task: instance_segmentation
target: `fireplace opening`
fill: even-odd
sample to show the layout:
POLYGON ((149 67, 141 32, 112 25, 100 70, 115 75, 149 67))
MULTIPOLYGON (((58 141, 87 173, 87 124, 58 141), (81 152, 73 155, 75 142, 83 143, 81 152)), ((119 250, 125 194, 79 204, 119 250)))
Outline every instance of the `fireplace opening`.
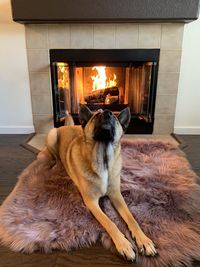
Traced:
POLYGON ((69 49, 63 50, 51 49, 50 53, 53 103, 54 115, 54 126, 57 127, 64 125, 66 110, 68 110, 72 115, 76 124, 79 124, 78 115, 80 105, 86 104, 93 112, 99 109, 108 109, 112 111, 117 115, 122 110, 128 106, 131 112, 131 121, 126 133, 151 134, 153 130, 154 114, 156 91, 158 67, 159 53, 159 49, 147 49, 97 50, 93 49, 89 50, 83 50, 69 49))

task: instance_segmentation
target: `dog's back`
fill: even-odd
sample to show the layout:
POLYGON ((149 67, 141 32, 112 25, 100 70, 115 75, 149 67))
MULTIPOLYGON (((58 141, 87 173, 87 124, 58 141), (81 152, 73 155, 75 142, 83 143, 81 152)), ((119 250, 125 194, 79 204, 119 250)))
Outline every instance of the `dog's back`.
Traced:
POLYGON ((81 126, 78 126, 74 125, 72 126, 63 126, 57 129, 58 138, 57 139, 57 144, 59 152, 59 155, 62 162, 64 163, 66 155, 67 152, 70 146, 73 142, 73 140, 74 140, 80 136, 82 136, 82 130, 81 126), (59 141, 62 140, 61 142, 59 141))
POLYGON ((74 123, 72 116, 70 115, 68 111, 66 111, 65 124, 65 126, 60 127, 51 129, 48 134, 46 140, 46 145, 49 151, 55 159, 61 158, 61 161, 64 156, 65 155, 61 155, 63 150, 64 151, 66 152, 68 146, 73 140, 74 139, 82 134, 82 130, 81 126, 75 126, 74 123), (59 141, 62 140, 62 142, 59 141))

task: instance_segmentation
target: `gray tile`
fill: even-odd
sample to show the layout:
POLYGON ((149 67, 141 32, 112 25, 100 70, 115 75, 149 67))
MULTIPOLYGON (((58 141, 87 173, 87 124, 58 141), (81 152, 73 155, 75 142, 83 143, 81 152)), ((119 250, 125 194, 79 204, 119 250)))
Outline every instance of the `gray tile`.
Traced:
POLYGON ((115 48, 115 24, 95 24, 94 27, 94 48, 103 48, 107 49, 111 48, 115 48))
POLYGON ((138 29, 138 24, 130 23, 127 24, 116 24, 116 48, 137 48, 138 44, 138 33, 139 27, 138 29))
POLYGON ((67 24, 51 24, 53 25, 48 25, 48 44, 49 48, 62 49, 69 48, 70 46, 70 26, 67 24))
POLYGON ((47 25, 26 25, 25 30, 26 28, 26 40, 27 48, 33 48, 37 49, 46 48, 47 46, 47 38, 48 34, 47 29, 47 25))
POLYGON ((174 115, 155 115, 154 127, 153 134, 169 134, 173 133, 174 125, 174 115))
POLYGON ((139 25, 139 38, 138 47, 141 48, 160 48, 161 32, 161 24, 155 24, 157 23, 152 24, 148 23, 149 24, 144 23, 139 25))
POLYGON ((30 78, 31 94, 34 95, 49 95, 51 94, 50 77, 49 73, 44 73, 32 72, 34 73, 30 73, 30 78))
POLYGON ((158 78, 157 93, 160 94, 177 94, 179 79, 179 73, 159 73, 158 78))
POLYGON ((161 47, 161 49, 167 50, 171 50, 173 49, 177 50, 181 50, 182 46, 183 33, 184 29, 184 24, 174 23, 172 24, 163 24, 162 27, 161 47))
POLYGON ((33 113, 34 115, 43 114, 52 114, 52 110, 51 99, 50 95, 32 95, 32 107, 33 113))
POLYGON ((155 113, 158 114, 175 114, 176 100, 176 95, 157 95, 156 102, 156 106, 155 113))
POLYGON ((48 50, 33 50, 29 49, 27 52, 28 60, 29 71, 44 72, 48 72, 49 70, 49 59, 48 50))
POLYGON ((71 36, 70 43, 70 47, 73 48, 81 49, 85 48, 85 49, 89 48, 93 48, 93 24, 72 24, 70 27, 70 32, 71 36))
POLYGON ((49 132, 49 130, 53 128, 54 127, 53 124, 53 115, 33 115, 33 119, 35 128, 35 131, 38 133, 45 134, 49 132))
POLYGON ((181 58, 181 51, 165 50, 161 50, 160 56, 159 69, 160 72, 166 72, 164 73, 171 72, 179 72, 180 68, 181 58))

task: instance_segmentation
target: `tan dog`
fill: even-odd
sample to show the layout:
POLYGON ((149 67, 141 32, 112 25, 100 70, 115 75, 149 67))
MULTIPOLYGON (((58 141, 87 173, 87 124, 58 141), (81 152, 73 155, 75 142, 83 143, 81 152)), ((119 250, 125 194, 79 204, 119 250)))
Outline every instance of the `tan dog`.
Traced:
POLYGON ((109 197, 114 206, 126 223, 141 253, 154 256, 156 252, 154 244, 142 231, 130 212, 121 194, 120 189, 121 155, 121 151, 120 140, 123 134, 123 129, 125 130, 129 123, 130 119, 130 112, 129 107, 123 110, 118 117, 114 116, 112 112, 108 110, 104 111, 100 110, 93 114, 85 105, 81 106, 79 115, 82 126, 64 126, 57 129, 55 128, 50 131, 47 137, 47 145, 48 149, 56 158, 60 158, 67 172, 78 188, 86 205, 95 217, 106 230, 112 239, 119 253, 129 260, 135 260, 135 254, 132 245, 125 237, 116 226, 103 212, 99 206, 99 198, 106 195, 109 197))

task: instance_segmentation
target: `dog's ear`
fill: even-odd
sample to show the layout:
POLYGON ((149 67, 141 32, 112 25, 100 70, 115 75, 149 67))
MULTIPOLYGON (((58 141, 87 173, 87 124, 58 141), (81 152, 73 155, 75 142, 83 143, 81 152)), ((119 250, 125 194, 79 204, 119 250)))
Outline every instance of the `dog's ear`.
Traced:
POLYGON ((125 132, 125 131, 127 128, 129 124, 131 117, 130 108, 128 107, 124 109, 123 109, 118 116, 118 119, 122 127, 124 132, 125 132))
POLYGON ((79 116, 79 120, 83 128, 84 126, 85 128, 85 126, 89 120, 92 116, 92 113, 89 108, 85 105, 81 105, 80 107, 79 116))

